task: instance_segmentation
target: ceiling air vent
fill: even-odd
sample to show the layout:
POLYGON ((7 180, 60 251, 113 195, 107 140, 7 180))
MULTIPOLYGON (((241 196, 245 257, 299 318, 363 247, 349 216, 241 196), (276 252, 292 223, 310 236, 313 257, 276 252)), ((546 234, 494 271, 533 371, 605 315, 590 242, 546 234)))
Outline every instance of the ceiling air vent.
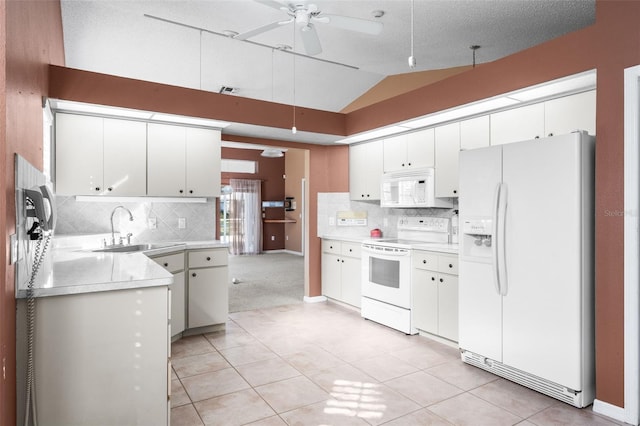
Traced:
POLYGON ((236 88, 227 86, 221 86, 219 90, 219 93, 222 94, 229 94, 236 93, 236 88))

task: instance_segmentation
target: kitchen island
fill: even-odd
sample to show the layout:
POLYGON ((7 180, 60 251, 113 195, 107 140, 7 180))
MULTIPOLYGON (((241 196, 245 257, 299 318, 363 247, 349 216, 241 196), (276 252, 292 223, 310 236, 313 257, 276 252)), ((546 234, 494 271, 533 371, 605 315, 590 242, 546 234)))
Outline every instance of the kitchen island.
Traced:
MULTIPOLYGON (((217 241, 168 244, 151 250, 126 253, 101 252, 82 246, 52 248, 35 289, 35 337, 34 357, 37 410, 40 422, 66 425, 99 424, 165 425, 169 424, 171 363, 170 358, 171 330, 171 305, 174 276, 150 257, 180 253, 183 257, 186 250, 200 251, 226 247, 217 241)), ((26 339, 26 289, 18 289, 18 394, 24 396, 26 339)), ((24 410, 19 401, 17 411, 22 414, 24 410)))

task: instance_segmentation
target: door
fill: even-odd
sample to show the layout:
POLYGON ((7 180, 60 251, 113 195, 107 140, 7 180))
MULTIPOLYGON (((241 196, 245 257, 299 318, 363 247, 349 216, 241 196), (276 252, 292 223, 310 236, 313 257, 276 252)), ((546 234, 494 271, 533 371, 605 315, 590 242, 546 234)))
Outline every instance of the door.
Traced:
POLYGON ((148 179, 147 196, 185 196, 185 188, 186 163, 185 154, 185 127, 148 123, 148 138, 147 175, 148 179))
POLYGON ((216 197, 220 195, 220 158, 221 154, 220 135, 219 131, 210 129, 192 128, 186 128, 186 195, 202 197, 206 196, 211 197, 216 197))
POLYGON ((398 249, 398 251, 389 251, 382 247, 370 248, 363 246, 362 251, 362 265, 363 269, 362 284, 362 296, 367 297, 402 308, 410 309, 411 303, 410 281, 411 259, 409 249, 398 249))
POLYGON ((496 287, 491 247, 486 247, 480 252, 475 244, 476 240, 475 235, 464 233, 464 222, 471 219, 493 219, 495 214, 495 195, 502 178, 502 147, 488 147, 460 152, 459 162, 460 196, 459 202, 462 233, 460 252, 459 279, 459 344, 461 348, 474 352, 498 361, 502 361, 502 298, 496 287))
POLYGON ((583 253, 581 242, 583 219, 581 212, 582 198, 579 133, 503 146, 503 178, 507 196, 506 219, 506 250, 507 280, 503 306, 503 363, 574 389, 581 389, 581 329, 582 301, 581 282, 583 278, 581 264, 583 253))
POLYGON ((146 195, 147 125, 143 122, 113 119, 104 119, 104 186, 107 194, 114 196, 141 196, 146 195))

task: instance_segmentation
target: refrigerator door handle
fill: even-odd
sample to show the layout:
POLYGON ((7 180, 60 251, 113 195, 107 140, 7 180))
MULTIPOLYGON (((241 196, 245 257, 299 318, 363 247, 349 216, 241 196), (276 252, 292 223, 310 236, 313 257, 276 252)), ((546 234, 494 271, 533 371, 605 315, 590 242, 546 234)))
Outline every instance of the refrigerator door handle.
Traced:
POLYGON ((498 273, 500 286, 499 294, 506 297, 508 290, 508 280, 506 262, 506 215, 508 200, 508 193, 506 184, 502 183, 500 185, 500 193, 498 201, 498 214, 499 218, 498 223, 496 247, 498 273))
POLYGON ((494 241, 491 246, 492 248, 492 266, 494 286, 497 294, 501 294, 501 288, 499 268, 499 254, 498 245, 499 237, 500 203, 502 183, 497 183, 494 193, 493 206, 492 237, 494 241))

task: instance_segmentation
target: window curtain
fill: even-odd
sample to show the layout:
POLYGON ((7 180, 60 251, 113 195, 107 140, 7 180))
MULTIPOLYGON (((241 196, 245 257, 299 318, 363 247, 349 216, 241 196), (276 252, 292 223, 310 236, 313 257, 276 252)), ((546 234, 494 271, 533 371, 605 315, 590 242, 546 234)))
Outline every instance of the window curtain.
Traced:
POLYGON ((230 196, 229 210, 230 228, 230 250, 231 254, 260 254, 262 247, 262 226, 261 203, 261 180, 235 179, 230 179, 230 185, 232 189, 230 196))

